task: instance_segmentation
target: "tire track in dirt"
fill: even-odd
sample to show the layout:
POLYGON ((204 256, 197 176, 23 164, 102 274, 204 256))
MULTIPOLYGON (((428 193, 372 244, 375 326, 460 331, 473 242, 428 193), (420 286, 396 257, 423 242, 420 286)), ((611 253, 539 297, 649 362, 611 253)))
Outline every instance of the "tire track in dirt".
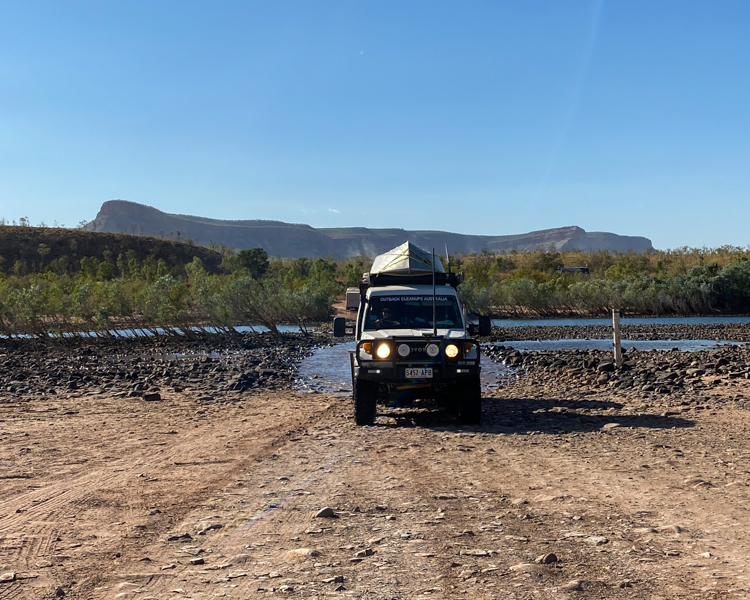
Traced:
POLYGON ((21 582, 10 582, 12 583, 0 584, 0 600, 14 600, 17 598, 25 599, 29 597, 25 595, 27 591, 24 587, 21 582))
MULTIPOLYGON (((338 506, 347 522, 385 518, 371 507, 378 502, 391 503, 390 510, 405 498, 433 499, 436 488, 420 484, 427 471, 419 453, 392 470, 384 466, 385 461, 370 460, 363 447, 373 444, 372 437, 384 437, 398 444, 382 444, 392 447, 405 442, 400 438, 415 434, 414 430, 395 430, 384 432, 352 429, 345 420, 332 424, 345 430, 338 448, 327 449, 322 436, 294 447, 304 454, 315 453, 318 466, 311 471, 298 472, 291 489, 315 490, 321 497, 315 498, 295 494, 291 500, 240 530, 256 541, 246 546, 246 551, 255 556, 255 567, 236 580, 221 576, 211 558, 215 555, 224 560, 243 549, 229 543, 231 536, 221 532, 201 545, 211 544, 206 567, 188 568, 182 572, 182 578, 192 582, 195 588, 185 585, 188 594, 209 586, 238 585, 233 591, 245 596, 257 596, 259 587, 272 586, 274 569, 288 573, 280 582, 293 588, 301 578, 303 585, 320 585, 325 573, 310 577, 298 563, 313 560, 331 561, 331 555, 342 555, 334 539, 339 533, 312 519, 312 511, 322 503, 338 506), (309 544, 322 550, 322 559, 300 557, 293 553, 295 549, 309 544), (356 489, 343 494, 334 493, 341 481, 352 482, 356 489), (391 493, 383 493, 383 476, 386 481, 406 482, 389 485, 391 493), (323 530, 306 537, 302 529, 306 527, 323 530), (365 506, 364 512, 353 512, 352 501, 365 506), (307 485, 299 485, 302 476, 309 476, 307 485), (250 579, 251 574, 261 578, 250 579)), ((398 538, 393 547, 383 551, 384 560, 371 575, 363 564, 364 574, 354 566, 329 567, 357 585, 359 591, 368 589, 377 590, 377 597, 398 597, 427 591, 435 597, 439 593, 453 594, 440 581, 451 576, 449 559, 455 555, 455 550, 445 549, 443 536, 436 530, 443 526, 439 520, 425 521, 438 510, 431 504, 428 508, 413 511, 421 521, 408 525, 414 534, 394 532, 398 538), (429 568, 435 575, 434 581, 410 585, 413 572, 429 568), (396 576, 381 575, 382 568, 395 570, 396 576), (394 553, 397 560, 388 559, 387 553, 394 553)), ((289 464, 275 463, 276 474, 289 472, 289 464)), ((161 586, 149 586, 149 593, 160 595, 167 590, 161 586)), ((353 524, 361 541, 368 537, 361 525, 353 524)), ((395 517, 395 528, 404 526, 399 521, 408 518, 408 512, 395 517)), ((437 482, 437 488, 446 489, 445 472, 437 482)), ((467 485, 460 479, 449 482, 453 485, 467 485)), ((449 583, 461 583, 461 578, 455 579, 449 583)), ((351 552, 340 561, 348 561, 351 552)), ((306 588, 303 595, 314 591, 306 588)), ((499 570, 493 566, 489 572, 499 570)))
MULTIPOLYGON (((169 520, 161 520, 159 526, 150 534, 129 541, 127 556, 123 554, 122 564, 114 578, 106 574, 108 565, 106 560, 91 558, 101 564, 101 570, 84 586, 90 595, 95 587, 111 587, 117 581, 121 582, 142 571, 144 564, 137 564, 137 557, 148 556, 152 565, 160 564, 163 542, 156 542, 157 538, 164 539, 168 530, 178 531, 184 530, 190 514, 197 507, 217 504, 215 495, 250 470, 256 459, 270 455, 296 431, 323 417, 331 407, 317 402, 302 411, 289 414, 281 412, 276 415, 266 414, 267 418, 243 430, 244 438, 236 443, 230 442, 231 449, 226 448, 226 426, 220 418, 207 425, 200 435, 182 441, 149 467, 151 472, 169 473, 184 472, 183 477, 200 470, 205 471, 189 486, 180 489, 180 494, 176 497, 161 491, 161 510, 170 514, 169 520), (225 448, 227 458, 208 460, 200 457, 223 456, 225 448), (174 463, 187 465, 182 468, 174 463)), ((168 582, 172 579, 169 573, 155 580, 155 585, 162 581, 168 582)), ((160 478, 162 487, 168 484, 165 478, 160 478)), ((105 595, 91 597, 109 597, 105 595)))
MULTIPOLYGON (((363 598, 582 598, 682 598, 745 597, 742 568, 749 539, 742 526, 748 510, 745 487, 718 487, 735 467, 738 475, 749 467, 740 441, 733 464, 721 459, 725 444, 712 434, 749 419, 732 411, 700 417, 705 430, 626 427, 570 433, 535 431, 509 427, 502 399, 485 398, 487 409, 482 427, 461 427, 444 414, 414 409, 385 410, 375 427, 357 428, 351 424, 349 399, 283 393, 255 396, 247 409, 226 405, 181 411, 181 424, 153 412, 140 430, 130 422, 117 425, 128 434, 119 447, 130 449, 128 458, 92 460, 64 483, 89 486, 79 497, 50 494, 60 482, 18 495, 32 514, 6 514, 3 533, 17 561, 32 565, 35 555, 67 553, 63 565, 41 571, 35 589, 29 580, 0 587, 0 593, 48 589, 63 583, 70 599, 143 598, 266 597, 272 588, 285 596, 306 597, 353 594, 363 598), (339 519, 317 519, 312 515, 322 506, 333 506, 339 519), (692 488, 684 479, 695 471, 712 483, 692 488), (537 566, 533 559, 552 551, 559 562, 537 566), (582 580, 583 591, 567 592, 562 586, 571 579, 582 580), (189 531, 192 539, 166 542, 167 535, 189 531), (660 530, 659 526, 684 525, 684 532, 660 530), (699 558, 713 544, 719 557, 699 558), (68 511, 79 514, 76 520, 64 520, 68 511), (189 564, 193 558, 204 558, 204 564, 189 564), (356 557, 369 547, 373 555, 356 557), (150 507, 162 512, 148 517, 150 507), (49 532, 64 542, 50 541, 49 532)), ((545 407, 535 398, 534 409, 545 407)))
MULTIPOLYGON (((125 521, 130 523, 142 521, 145 491, 129 484, 144 465, 155 472, 182 471, 181 461, 189 465, 184 458, 215 454, 221 444, 215 431, 211 440, 201 434, 205 431, 223 430, 219 420, 200 424, 198 429, 188 430, 184 436, 169 434, 171 446, 142 447, 125 458, 116 459, 92 470, 86 466, 87 472, 50 483, 37 477, 37 484, 42 487, 7 498, 0 502, 0 538, 13 541, 13 548, 0 553, 0 562, 29 568, 40 556, 46 557, 52 552, 53 540, 58 538, 62 525, 64 537, 82 535, 90 525, 84 522, 83 529, 76 523, 69 526, 66 517, 86 510, 91 505, 97 505, 101 492, 112 491, 125 498, 125 521)), ((267 424, 261 422, 253 424, 251 437, 272 447, 281 432, 276 419, 271 418, 267 424)), ((107 554, 106 546, 112 546, 103 541, 83 544, 66 544, 77 548, 71 563, 80 560, 85 555, 107 554)), ((221 476, 221 467, 217 472, 217 465, 232 463, 200 458, 207 466, 197 468, 212 469, 214 478, 221 476)), ((192 506, 202 490, 192 490, 181 498, 182 505, 192 506)), ((0 586, 4 593, 9 593, 18 586, 0 586)), ((171 510, 181 509, 180 504, 172 502, 171 510)), ((209 477, 208 490, 213 482, 209 477)))
MULTIPOLYGON (((395 543, 396 576, 381 578, 376 570, 362 573, 343 564, 336 569, 361 592, 365 589, 378 590, 371 597, 410 596, 426 592, 435 595, 483 597, 502 591, 516 593, 519 585, 539 591, 546 586, 555 598, 566 578, 588 574, 587 590, 610 597, 651 597, 656 586, 690 597, 705 597, 709 593, 727 591, 727 584, 697 593, 680 585, 672 588, 660 579, 684 581, 684 566, 660 555, 643 564, 639 555, 628 555, 627 534, 642 523, 625 500, 631 497, 628 487, 623 488, 615 472, 606 478, 601 474, 612 463, 591 459, 583 470, 579 458, 543 445, 535 447, 531 437, 496 436, 453 428, 445 442, 443 433, 395 427, 383 433, 369 429, 351 429, 343 435, 340 442, 358 448, 339 469, 324 473, 311 489, 329 492, 312 505, 301 497, 294 498, 300 507, 284 506, 278 518, 261 521, 252 533, 256 541, 279 533, 272 545, 278 549, 259 556, 270 571, 290 563, 287 549, 310 543, 304 536, 297 535, 302 527, 312 522, 310 510, 321 503, 337 505, 336 480, 345 480, 355 488, 343 495, 342 519, 357 521, 361 516, 351 512, 353 502, 364 505, 382 502, 390 512, 404 498, 426 499, 429 506, 417 518, 436 514, 434 497, 444 495, 442 504, 450 524, 426 523, 420 529, 412 518, 409 524, 417 552, 409 552, 395 543), (546 549, 564 553, 563 571, 551 568, 539 575, 514 574, 509 567, 532 559, 546 549), (603 531, 612 538, 606 548, 590 549, 576 535, 591 539, 603 531), (592 573, 609 571, 620 572, 626 587, 612 589, 612 574, 606 583, 592 573), (490 514, 490 518, 502 520, 502 530, 485 521, 480 532, 476 528, 477 509, 490 514), (493 549, 489 559, 461 556, 461 552, 476 546, 493 549), (482 465, 482 452, 494 451, 488 456, 505 456, 500 468, 482 465), (434 574, 434 582, 417 585, 412 575, 426 569, 434 574), (581 489, 590 491, 596 483, 604 492, 591 495, 583 504, 576 495, 581 489), (431 457, 443 447, 441 454, 451 456, 447 464, 438 465, 431 457), (452 539, 463 534, 462 527, 476 530, 458 545, 452 539), (514 502, 530 492, 546 498, 514 502), (560 490, 571 479, 577 480, 576 489, 560 490), (386 454, 378 460, 371 452, 375 446, 386 454), (454 568, 448 563, 451 556, 465 566, 454 568), (618 518, 618 526, 610 527, 609 514, 618 518), (585 514, 582 521, 570 520, 574 513, 585 514), (610 491, 618 491, 618 498, 606 498, 610 491), (564 519, 564 526, 554 525, 556 519, 564 519)), ((258 594, 258 586, 273 586, 273 579, 241 580, 236 591, 251 597, 258 594)), ((295 578, 307 586, 315 577, 290 567, 288 577, 277 580, 295 586, 295 578)), ((322 549, 324 558, 340 549, 326 541, 326 532, 311 545, 322 549)), ((327 461, 330 455, 324 445, 313 446, 320 461, 327 461)), ((672 538, 663 535, 655 542, 668 548, 672 538)), ((201 586, 212 584, 206 569, 201 586)), ((213 541, 218 551, 225 549, 217 536, 213 541)), ((213 579, 214 586, 229 585, 220 578, 213 579)), ((201 577, 195 569, 187 576, 201 577)), ((366 539, 361 530, 356 539, 366 539)), ((396 515, 396 522, 407 517, 396 515)))
MULTIPOLYGON (((210 542, 208 563, 215 554, 224 558, 225 568, 229 570, 228 557, 248 552, 267 563, 287 562, 286 550, 276 550, 277 541, 297 537, 311 524, 313 512, 298 507, 315 490, 326 487, 326 482, 336 464, 346 459, 349 448, 331 447, 330 451, 321 452, 317 440, 305 449, 299 446, 298 438, 290 438, 273 447, 268 447, 255 458, 262 458, 262 463, 248 463, 256 468, 244 470, 250 473, 255 481, 261 481, 265 496, 245 487, 241 495, 233 488, 220 490, 217 495, 205 504, 220 506, 229 493, 236 503, 238 495, 242 501, 241 509, 229 513, 221 529, 204 538, 196 538, 186 544, 200 543, 203 548, 210 542), (315 455, 316 461, 302 468, 292 465, 299 451, 315 455), (294 475, 287 479, 284 473, 294 475), (276 489, 267 491, 267 485, 276 489), (286 452, 291 447, 295 452, 286 452)), ((175 576, 197 580, 195 589, 183 582, 181 586, 190 594, 199 593, 204 580, 230 585, 224 570, 215 571, 215 563, 206 570, 202 567, 190 568, 175 576)), ((179 560, 180 554, 174 546, 160 542, 147 549, 149 556, 156 557, 155 562, 167 563, 179 560)), ((158 597, 166 597, 174 586, 167 578, 150 582, 148 592, 158 597)), ((254 596, 255 589, 245 576, 231 580, 234 593, 254 596)), ((303 432, 340 416, 327 410, 317 418, 301 423, 303 432)), ((187 516, 177 530, 189 530, 205 517, 200 509, 187 516)), ((309 437, 321 438, 321 434, 309 437)))
MULTIPOLYGON (((296 484, 280 491, 271 498, 265 498, 255 502, 243 517, 233 516, 233 523, 229 523, 212 537, 198 541, 201 547, 209 547, 210 556, 220 557, 226 568, 243 572, 242 563, 230 568, 231 557, 248 552, 262 563, 275 564, 287 561, 286 550, 277 550, 278 542, 299 536, 310 526, 313 512, 299 508, 298 504, 304 496, 304 492, 299 491, 299 479, 296 484)), ((244 578, 231 582, 237 593, 252 596, 257 586, 244 578)), ((149 592, 159 597, 169 592, 170 583, 165 580, 159 580, 149 586, 149 592)), ((165 564, 179 560, 179 553, 171 554, 169 548, 160 547, 157 551, 165 564)), ((201 573, 208 579, 211 571, 188 570, 177 576, 198 577, 198 581, 202 583, 201 573)), ((314 471, 304 478, 304 490, 320 479, 320 475, 314 471)), ((225 579, 220 570, 213 579, 225 579)), ((200 521, 199 516, 188 520, 193 522, 200 521)), ((260 570, 270 572, 261 565, 260 570)), ((208 568, 216 569, 215 565, 208 568)), ((188 587, 183 582, 182 587, 188 587)), ((149 555, 156 553, 149 551, 149 555)))

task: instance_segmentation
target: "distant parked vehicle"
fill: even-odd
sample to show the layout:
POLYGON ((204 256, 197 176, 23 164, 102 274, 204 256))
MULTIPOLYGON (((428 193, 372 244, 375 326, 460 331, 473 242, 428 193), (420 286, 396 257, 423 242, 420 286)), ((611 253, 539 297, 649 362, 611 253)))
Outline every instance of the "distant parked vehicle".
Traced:
POLYGON ((358 310, 360 302, 360 292, 358 287, 349 287, 346 291, 346 311, 354 310, 358 310))

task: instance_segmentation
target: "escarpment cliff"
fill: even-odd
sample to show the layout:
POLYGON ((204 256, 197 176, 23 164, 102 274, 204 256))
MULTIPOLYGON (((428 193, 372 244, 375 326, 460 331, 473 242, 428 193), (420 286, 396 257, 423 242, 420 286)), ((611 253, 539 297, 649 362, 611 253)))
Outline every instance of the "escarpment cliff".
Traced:
POLYGON ((601 250, 641 252, 651 248, 651 241, 645 237, 620 235, 604 232, 587 232, 576 226, 571 226, 530 232, 524 234, 491 236, 467 235, 441 231, 427 231, 398 229, 342 228, 314 228, 308 225, 265 220, 219 220, 201 217, 166 213, 152 207, 122 200, 112 200, 104 203, 95 219, 87 227, 94 231, 138 234, 180 240, 189 239, 198 244, 220 244, 239 249, 262 247, 272 256, 289 257, 330 257, 341 258, 363 253, 375 256, 409 240, 420 247, 445 249, 446 243, 452 253, 513 250, 528 251, 543 249, 596 251, 601 250))

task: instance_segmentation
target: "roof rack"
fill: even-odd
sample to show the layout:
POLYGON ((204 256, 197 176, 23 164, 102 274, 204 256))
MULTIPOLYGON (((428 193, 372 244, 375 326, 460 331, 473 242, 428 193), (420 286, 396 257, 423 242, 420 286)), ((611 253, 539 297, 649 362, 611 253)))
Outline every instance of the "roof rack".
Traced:
MULTIPOLYGON (((432 272, 417 273, 397 275, 386 273, 364 273, 362 280, 359 285, 360 292, 363 294, 369 287, 395 285, 431 285, 433 280, 433 276, 432 272)), ((435 281, 436 285, 449 285, 454 288, 463 282, 464 278, 463 273, 457 274, 453 273, 435 272, 435 281)))

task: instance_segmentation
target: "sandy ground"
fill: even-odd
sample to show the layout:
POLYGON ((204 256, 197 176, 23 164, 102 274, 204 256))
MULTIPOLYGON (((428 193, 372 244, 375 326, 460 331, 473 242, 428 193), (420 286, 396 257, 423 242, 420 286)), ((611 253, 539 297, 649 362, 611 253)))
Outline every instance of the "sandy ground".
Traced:
POLYGON ((268 391, 245 397, 241 403, 199 405, 186 395, 165 392, 160 403, 103 394, 0 404, 0 581, 0 599, 72 598, 185 599, 281 597, 428 598, 750 598, 749 412, 730 404, 710 403, 665 413, 626 404, 610 391, 592 392, 582 398, 540 397, 520 382, 485 397, 482 426, 465 428, 443 413, 419 408, 383 409, 374 427, 354 427, 348 397, 268 391), (334 517, 315 517, 324 506, 333 509, 334 517))

